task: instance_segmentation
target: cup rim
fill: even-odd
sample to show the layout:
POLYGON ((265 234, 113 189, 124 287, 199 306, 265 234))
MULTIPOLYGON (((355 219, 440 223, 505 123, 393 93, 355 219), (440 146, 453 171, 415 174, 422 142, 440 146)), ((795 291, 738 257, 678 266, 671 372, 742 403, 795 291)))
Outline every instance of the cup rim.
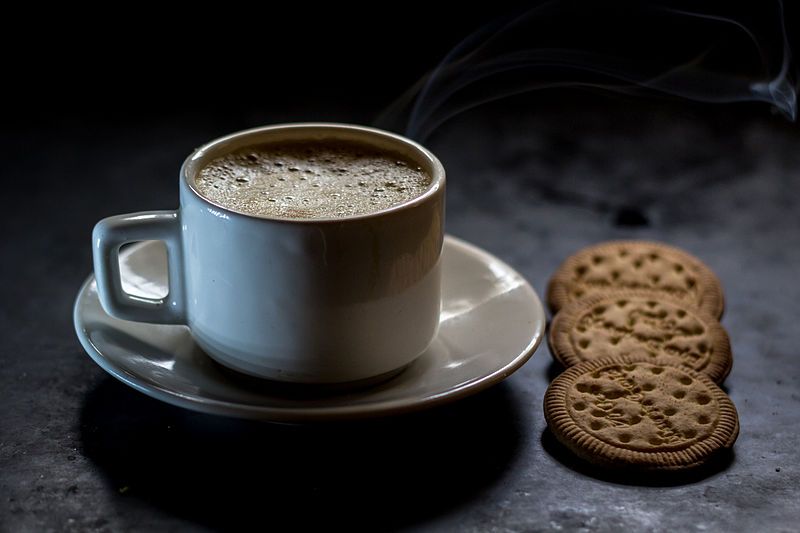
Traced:
POLYGON ((443 189, 445 182, 445 170, 438 158, 431 152, 420 144, 403 136, 373 127, 333 122, 300 122, 296 123, 283 123, 241 130, 212 140, 195 149, 184 161, 180 170, 181 180, 197 199, 222 212, 250 218, 278 222, 298 224, 340 223, 377 218, 416 207, 424 203, 443 189), (200 161, 211 151, 219 146, 241 138, 265 132, 280 130, 298 130, 300 129, 354 131, 364 134, 377 136, 404 145, 414 151, 429 164, 431 171, 431 183, 422 194, 402 203, 376 211, 362 214, 339 217, 295 218, 247 213, 224 206, 202 195, 196 188, 194 177, 200 169, 200 161))

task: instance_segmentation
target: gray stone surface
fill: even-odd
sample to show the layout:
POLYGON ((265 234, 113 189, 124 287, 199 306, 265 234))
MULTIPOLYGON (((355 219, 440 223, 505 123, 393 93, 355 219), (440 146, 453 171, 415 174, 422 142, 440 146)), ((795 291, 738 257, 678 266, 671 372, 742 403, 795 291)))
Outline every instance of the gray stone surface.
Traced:
POLYGON ((515 266, 542 293, 549 275, 568 254, 585 245, 612 238, 648 238, 681 246, 703 258, 721 277, 728 301, 723 323, 731 335, 736 363, 725 385, 741 415, 741 433, 733 455, 711 469, 684 478, 620 477, 579 465, 548 437, 540 406, 548 382, 557 372, 544 345, 520 371, 498 387, 451 406, 394 419, 309 427, 262 424, 192 413, 154 401, 106 376, 82 351, 71 328, 71 304, 90 267, 90 232, 93 222, 106 215, 145 209, 172 208, 177 204, 176 169, 192 147, 217 135, 261 123, 317 118, 367 122, 368 114, 339 111, 313 115, 308 111, 231 115, 223 118, 172 117, 126 125, 67 123, 45 133, 31 129, 3 135, 2 175, 8 183, 0 266, 2 335, 0 342, 0 531, 226 531, 236 526, 378 530, 465 531, 796 531, 800 520, 800 368, 797 355, 800 288, 795 280, 800 258, 800 137, 797 126, 771 116, 761 107, 697 107, 677 104, 575 98, 514 101, 457 118, 427 141, 449 170, 447 231, 483 247, 515 266))

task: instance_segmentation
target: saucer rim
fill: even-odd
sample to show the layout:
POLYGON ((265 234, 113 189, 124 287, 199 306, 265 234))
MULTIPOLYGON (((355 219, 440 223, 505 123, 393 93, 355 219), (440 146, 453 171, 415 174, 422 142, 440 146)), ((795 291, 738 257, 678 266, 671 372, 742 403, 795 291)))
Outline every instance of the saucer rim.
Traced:
MULTIPOLYGON (((73 325, 81 345, 94 362, 114 378, 154 399, 197 412, 283 423, 299 423, 365 419, 399 415, 418 411, 450 403, 487 389, 506 379, 526 363, 534 354, 544 338, 546 326, 546 315, 541 299, 527 280, 508 264, 487 251, 462 239, 446 234, 444 242, 463 249, 469 253, 480 257, 482 262, 498 262, 521 281, 519 288, 525 291, 535 309, 537 318, 532 321, 531 339, 522 351, 506 364, 490 373, 477 376, 472 380, 423 398, 402 398, 374 404, 304 407, 277 407, 253 405, 223 400, 187 395, 152 382, 141 380, 135 375, 112 363, 91 340, 80 317, 79 309, 95 276, 91 273, 82 284, 73 305, 73 325)), ((136 249, 150 244, 142 242, 132 246, 127 253, 135 253, 136 249)), ((369 394, 368 388, 358 394, 369 394)))

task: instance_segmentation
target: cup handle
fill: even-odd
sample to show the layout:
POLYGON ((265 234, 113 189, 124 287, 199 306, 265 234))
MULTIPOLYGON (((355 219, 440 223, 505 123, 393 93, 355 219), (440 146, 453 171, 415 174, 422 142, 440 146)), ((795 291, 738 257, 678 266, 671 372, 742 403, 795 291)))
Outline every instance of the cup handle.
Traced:
POLYGON ((167 324, 186 324, 184 295, 180 216, 178 211, 149 211, 115 216, 104 219, 97 223, 93 231, 93 260, 99 298, 102 306, 107 313, 115 318, 143 322, 167 324), (119 265, 119 249, 124 244, 145 240, 160 240, 166 244, 168 255, 168 294, 163 298, 158 299, 138 297, 125 292, 122 287, 119 265))

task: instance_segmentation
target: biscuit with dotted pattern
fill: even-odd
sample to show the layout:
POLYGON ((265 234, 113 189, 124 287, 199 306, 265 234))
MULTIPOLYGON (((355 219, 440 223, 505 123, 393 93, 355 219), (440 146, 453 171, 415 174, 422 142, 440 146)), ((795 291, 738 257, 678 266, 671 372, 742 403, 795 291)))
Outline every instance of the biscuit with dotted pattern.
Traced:
POLYGON ((677 248, 659 243, 644 241, 610 241, 585 248, 565 260, 551 279, 547 291, 548 305, 554 313, 570 302, 598 292, 625 289, 644 289, 689 302, 718 318, 723 314, 724 298, 720 282, 710 268, 697 258, 677 248))
POLYGON ((655 360, 645 356, 609 358, 584 362, 569 368, 552 382, 545 395, 544 412, 549 427, 556 439, 581 458, 599 466, 639 470, 664 470, 679 471, 702 465, 719 453, 733 446, 739 431, 738 416, 734 405, 725 393, 705 375, 683 367, 673 366, 669 361, 655 360))
POLYGON ((652 359, 661 358, 673 360, 678 364, 706 374, 717 383, 723 382, 732 368, 732 355, 728 335, 717 319, 686 301, 647 291, 623 291, 593 294, 570 303, 559 311, 550 326, 548 340, 553 357, 567 367, 589 360, 612 356, 627 356, 646 355, 652 359))

